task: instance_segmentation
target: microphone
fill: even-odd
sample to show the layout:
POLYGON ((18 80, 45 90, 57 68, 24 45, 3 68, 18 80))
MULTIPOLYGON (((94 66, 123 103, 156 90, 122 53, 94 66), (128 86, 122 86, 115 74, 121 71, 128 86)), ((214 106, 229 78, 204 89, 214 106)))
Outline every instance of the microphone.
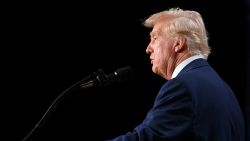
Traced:
POLYGON ((54 100, 45 113, 35 126, 32 129, 22 140, 22 141, 26 141, 40 126, 40 130, 42 127, 48 119, 50 115, 55 109, 56 108, 58 103, 66 96, 76 89, 80 88, 87 88, 95 86, 102 87, 106 86, 114 82, 121 82, 126 81, 134 77, 133 70, 130 66, 128 66, 126 67, 120 68, 109 74, 105 74, 103 70, 101 69, 98 71, 93 73, 87 77, 79 81, 68 88, 64 91, 54 100))
POLYGON ((94 79, 91 80, 87 82, 80 84, 80 88, 87 88, 96 86, 100 87, 104 87, 112 83, 116 82, 120 82, 127 81, 133 78, 134 77, 134 73, 132 67, 128 66, 120 68, 109 74, 105 74, 103 70, 101 68, 97 73, 96 71, 94 79))

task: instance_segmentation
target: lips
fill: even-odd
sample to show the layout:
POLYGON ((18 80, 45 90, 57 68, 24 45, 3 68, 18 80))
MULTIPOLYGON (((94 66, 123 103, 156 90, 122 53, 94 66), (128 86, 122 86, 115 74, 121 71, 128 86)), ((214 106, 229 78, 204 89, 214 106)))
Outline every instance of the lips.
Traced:
POLYGON ((151 59, 151 64, 153 64, 153 59, 151 59))
POLYGON ((150 56, 151 63, 152 65, 154 60, 153 57, 150 56))

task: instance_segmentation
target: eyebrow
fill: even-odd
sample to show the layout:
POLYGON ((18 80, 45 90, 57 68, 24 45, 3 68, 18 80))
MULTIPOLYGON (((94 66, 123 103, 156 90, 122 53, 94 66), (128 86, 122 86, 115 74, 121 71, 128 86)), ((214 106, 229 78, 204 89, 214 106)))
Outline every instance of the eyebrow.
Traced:
POLYGON ((158 34, 158 31, 153 31, 155 32, 150 32, 150 36, 153 36, 158 34))

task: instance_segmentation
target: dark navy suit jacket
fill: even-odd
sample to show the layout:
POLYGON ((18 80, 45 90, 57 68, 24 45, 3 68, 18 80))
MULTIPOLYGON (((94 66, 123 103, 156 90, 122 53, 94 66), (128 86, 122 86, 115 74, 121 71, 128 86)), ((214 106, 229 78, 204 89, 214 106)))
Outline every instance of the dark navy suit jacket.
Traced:
POLYGON ((210 66, 206 60, 202 59, 198 59, 193 61, 189 64, 179 73, 177 77, 170 80, 165 83, 160 90, 155 100, 153 107, 148 113, 144 121, 133 130, 135 131, 116 137, 110 141, 245 141, 244 119, 238 102, 232 90, 218 75, 210 66))

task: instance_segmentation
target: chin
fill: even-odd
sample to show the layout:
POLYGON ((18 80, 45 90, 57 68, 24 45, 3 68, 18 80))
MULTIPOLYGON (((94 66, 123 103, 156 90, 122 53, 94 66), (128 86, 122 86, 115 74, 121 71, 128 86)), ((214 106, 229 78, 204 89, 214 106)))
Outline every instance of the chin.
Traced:
POLYGON ((157 67, 152 66, 152 71, 156 74, 158 74, 158 70, 157 67))

